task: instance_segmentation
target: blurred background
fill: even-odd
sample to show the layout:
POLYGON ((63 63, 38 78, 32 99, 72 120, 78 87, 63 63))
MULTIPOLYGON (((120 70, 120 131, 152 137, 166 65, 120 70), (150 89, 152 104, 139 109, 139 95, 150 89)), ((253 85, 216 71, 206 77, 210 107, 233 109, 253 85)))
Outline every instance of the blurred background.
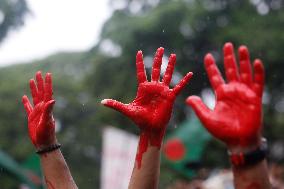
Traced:
MULTIPOLYGON (((209 136, 191 110, 184 102, 188 95, 201 95, 210 107, 214 107, 214 95, 211 90, 203 65, 203 57, 208 52, 212 52, 223 72, 222 45, 229 40, 237 47, 242 44, 247 45, 251 53, 251 59, 260 58, 264 62, 266 74, 266 83, 263 101, 264 119, 263 125, 264 135, 269 141, 269 158, 271 179, 279 188, 283 187, 284 127, 284 0, 278 0, 159 0, 106 0, 102 1, 82 0, 51 0, 47 1, 25 0, 0 0, 0 153, 0 188, 41 188, 42 184, 38 158, 28 136, 26 115, 20 99, 24 93, 30 95, 28 83, 37 70, 53 72, 54 94, 56 101, 54 113, 58 140, 63 144, 62 151, 79 188, 109 188, 124 189, 125 185, 107 179, 121 176, 123 171, 131 171, 136 148, 138 129, 133 123, 119 113, 100 105, 100 101, 105 98, 112 98, 128 103, 136 96, 136 85, 135 57, 137 51, 142 49, 146 68, 149 75, 155 50, 162 45, 165 49, 162 67, 165 67, 170 53, 177 53, 177 61, 172 86, 176 84, 188 71, 194 72, 194 77, 176 100, 172 117, 168 126, 161 168, 160 188, 177 189, 196 188, 201 182, 211 188, 208 179, 221 174, 224 188, 232 188, 228 157, 225 146, 209 136), (110 182, 117 183, 116 187, 107 186, 110 182), (115 159, 116 165, 109 163, 115 159)), ((125 176, 126 183, 129 178, 125 176)))

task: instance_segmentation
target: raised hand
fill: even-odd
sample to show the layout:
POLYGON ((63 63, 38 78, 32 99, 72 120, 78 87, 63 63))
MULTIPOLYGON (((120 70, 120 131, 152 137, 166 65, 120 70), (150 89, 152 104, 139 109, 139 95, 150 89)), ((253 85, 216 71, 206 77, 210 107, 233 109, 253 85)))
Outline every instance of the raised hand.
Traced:
POLYGON ((36 74, 36 83, 34 79, 30 79, 30 88, 33 100, 34 108, 31 104, 27 96, 23 96, 22 101, 24 105, 27 114, 28 120, 28 125, 29 135, 32 142, 36 148, 40 149, 51 145, 56 143, 55 130, 55 122, 52 113, 53 106, 55 102, 52 97, 53 92, 52 87, 52 82, 51 73, 47 73, 45 77, 45 82, 43 79, 42 75, 39 70, 36 74))
POLYGON ((126 104, 110 99, 104 99, 102 102, 103 105, 110 107, 122 113, 131 119, 141 130, 141 134, 139 144, 139 150, 136 159, 141 165, 142 154, 147 150, 148 145, 155 146, 160 148, 165 131, 166 126, 170 119, 174 101, 176 97, 185 86, 193 74, 190 72, 172 89, 169 88, 176 61, 176 54, 171 54, 169 58, 169 62, 164 76, 161 82, 159 81, 160 75, 160 70, 164 49, 159 47, 156 52, 152 69, 151 81, 148 82, 146 76, 143 60, 143 56, 142 51, 138 51, 136 58, 136 62, 138 86, 137 96, 130 104, 126 104))
POLYGON ((254 71, 252 71, 249 54, 248 50, 246 46, 240 46, 238 51, 239 57, 239 70, 236 62, 233 45, 230 43, 226 43, 223 47, 225 72, 227 79, 227 84, 223 79, 216 65, 213 57, 211 54, 207 54, 204 60, 205 66, 211 85, 214 90, 216 97, 216 104, 213 110, 210 110, 202 101, 198 96, 190 96, 186 101, 193 109, 204 125, 211 134, 217 138, 223 141, 230 147, 240 146, 242 147, 255 146, 259 144, 261 136, 262 114, 262 98, 264 82, 264 69, 262 63, 259 59, 255 60, 253 65, 254 71))

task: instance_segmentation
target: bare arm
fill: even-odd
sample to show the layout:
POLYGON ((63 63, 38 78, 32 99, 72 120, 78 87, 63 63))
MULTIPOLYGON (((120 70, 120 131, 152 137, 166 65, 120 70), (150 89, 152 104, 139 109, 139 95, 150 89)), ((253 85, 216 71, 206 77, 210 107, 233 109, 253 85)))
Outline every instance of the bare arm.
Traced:
POLYGON ((77 187, 72 177, 68 167, 60 150, 59 149, 54 151, 40 155, 40 158, 43 171, 45 178, 46 185, 48 189, 52 189, 56 188, 60 189, 69 188, 67 189, 77 188, 77 187))
POLYGON ((223 79, 219 71, 211 54, 206 54, 204 61, 206 70, 212 87, 216 95, 216 103, 213 110, 209 109, 198 96, 192 96, 187 99, 187 103, 191 106, 205 127, 212 135, 226 144, 233 157, 237 157, 237 161, 232 161, 234 177, 234 182, 236 189, 247 189, 251 188, 264 189, 270 189, 267 170, 267 164, 264 156, 251 162, 247 161, 247 154, 255 152, 260 146, 262 135, 261 131, 262 125, 262 98, 264 82, 264 69, 262 63, 259 59, 255 60, 253 65, 254 71, 252 71, 249 55, 248 48, 242 45, 239 49, 239 67, 235 57, 233 45, 230 43, 226 43, 223 48, 224 54, 224 64, 227 84, 223 79))
MULTIPOLYGON (((270 189, 271 187, 269 181, 267 163, 266 159, 263 159, 259 161, 255 160, 255 162, 251 164, 236 165, 236 163, 232 163, 232 169, 234 177, 234 184, 236 188, 237 189, 246 189, 250 188, 265 189, 270 189)), ((254 150, 260 146, 261 146, 261 142, 256 143, 258 144, 247 146, 249 147, 242 147, 228 146, 229 151, 235 154, 246 154, 249 152, 256 151, 254 150)), ((231 161, 233 161, 232 158, 231 161)))
POLYGON ((145 188, 153 189, 158 188, 158 183, 160 171, 160 150, 159 148, 150 146, 146 152, 144 153, 143 158, 141 163, 144 165, 148 165, 147 166, 143 166, 139 169, 137 166, 137 162, 134 167, 133 171, 129 185, 129 189, 147 189, 145 188))
POLYGON ((237 189, 270 189, 271 187, 270 182, 269 184, 267 164, 266 160, 264 160, 254 165, 245 167, 233 167, 234 183, 234 184, 237 189))
POLYGON ((28 118, 28 126, 29 134, 30 138, 36 149, 39 153, 42 167, 45 178, 47 188, 50 189, 76 189, 77 187, 72 177, 64 158, 59 149, 59 145, 56 138, 55 133, 55 122, 53 118, 52 111, 55 101, 52 97, 53 92, 52 89, 52 81, 51 74, 47 73, 44 81, 42 77, 41 72, 37 72, 36 77, 36 83, 34 79, 30 79, 30 87, 33 99, 34 108, 31 104, 27 96, 23 96, 23 102, 28 118))
POLYGON ((138 89, 136 98, 130 103, 126 104, 110 99, 106 99, 102 101, 103 105, 110 107, 121 112, 131 119, 140 129, 140 135, 139 144, 137 151, 135 164, 129 187, 131 189, 156 189, 158 185, 160 166, 160 149, 165 132, 166 127, 170 119, 173 104, 176 97, 184 87, 191 77, 193 73, 189 72, 172 90, 169 86, 172 76, 176 59, 175 54, 172 54, 169 59, 169 63, 162 81, 159 81, 160 75, 160 69, 162 62, 163 53, 164 49, 160 47, 157 51, 155 56, 152 70, 151 81, 147 81, 143 60, 142 51, 138 51, 136 59, 138 89))

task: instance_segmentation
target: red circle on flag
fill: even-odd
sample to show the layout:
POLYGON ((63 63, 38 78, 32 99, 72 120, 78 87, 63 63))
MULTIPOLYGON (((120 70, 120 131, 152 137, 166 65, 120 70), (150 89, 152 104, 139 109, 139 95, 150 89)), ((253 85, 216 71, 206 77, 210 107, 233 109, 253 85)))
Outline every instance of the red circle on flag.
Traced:
POLYGON ((167 141, 164 146, 164 153, 167 159, 173 161, 178 161, 184 158, 186 150, 184 145, 181 140, 177 138, 174 138, 167 141))

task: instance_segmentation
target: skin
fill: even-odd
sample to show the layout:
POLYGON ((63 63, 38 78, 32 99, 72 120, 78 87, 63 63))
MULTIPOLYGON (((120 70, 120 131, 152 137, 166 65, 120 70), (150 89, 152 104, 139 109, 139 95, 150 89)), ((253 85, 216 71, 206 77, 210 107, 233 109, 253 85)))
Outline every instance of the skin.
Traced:
POLYGON ((172 89, 169 88, 176 61, 176 55, 171 53, 168 65, 162 81, 159 81, 160 75, 160 70, 164 49, 160 47, 156 52, 152 69, 151 81, 147 81, 143 60, 143 56, 142 51, 138 51, 136 58, 137 77, 138 85, 137 96, 131 103, 126 104, 110 99, 104 99, 101 104, 114 109, 122 113, 132 120, 140 129, 140 136, 133 173, 130 181, 129 188, 142 189, 153 189, 158 187, 158 183, 160 164, 160 149, 165 132, 166 127, 170 119, 172 111, 173 104, 176 97, 185 86, 193 74, 190 72, 172 89))
MULTIPOLYGON (((223 50, 225 71, 227 82, 224 81, 216 65, 213 57, 210 53, 205 56, 204 61, 209 80, 216 96, 216 104, 213 110, 210 110, 202 101, 198 96, 191 96, 186 100, 187 104, 191 106, 205 127, 213 136, 222 141, 227 145, 228 149, 231 153, 244 153, 255 150, 260 144, 261 138, 262 116, 262 98, 264 83, 264 69, 261 60, 257 59, 254 62, 252 71, 248 49, 246 46, 240 46, 238 50, 239 60, 239 65, 238 67, 234 52, 234 46, 230 43, 225 43, 223 50)), ((266 189, 270 188, 268 177, 267 164, 266 159, 251 166, 233 166, 234 180, 235 188, 240 189, 256 188, 261 189, 266 189)))
MULTIPOLYGON (((45 148, 58 143, 55 135, 55 122, 52 114, 52 110, 55 103, 55 101, 52 96, 53 92, 52 85, 52 78, 50 73, 47 73, 44 80, 40 71, 36 72, 36 81, 33 79, 30 80, 30 87, 34 106, 32 106, 27 96, 23 96, 22 101, 24 105, 27 115, 28 119, 28 126, 29 136, 33 144, 37 150, 45 148)), ((40 155, 41 164, 45 178, 46 184, 47 189, 64 189, 68 188, 73 189, 77 188, 77 187, 72 177, 68 167, 60 150, 58 149, 53 151, 45 153, 40 155)))

